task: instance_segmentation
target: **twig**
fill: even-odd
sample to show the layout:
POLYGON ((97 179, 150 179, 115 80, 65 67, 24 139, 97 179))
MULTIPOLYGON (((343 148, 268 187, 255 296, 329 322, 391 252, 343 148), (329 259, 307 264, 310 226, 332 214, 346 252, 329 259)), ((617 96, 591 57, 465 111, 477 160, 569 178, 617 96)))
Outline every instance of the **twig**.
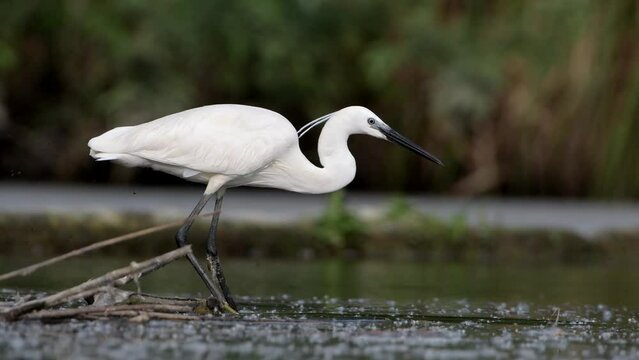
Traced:
POLYGON ((140 304, 158 304, 171 305, 190 306, 194 307, 202 304, 206 304, 207 300, 204 299, 154 295, 150 294, 133 292, 113 287, 109 287, 103 292, 99 292, 93 295, 93 299, 92 306, 111 306, 121 304, 127 304, 131 305, 140 304))
POLYGON ((145 261, 112 271, 97 278, 92 279, 76 286, 46 297, 26 302, 20 305, 15 306, 5 313, 0 314, 12 321, 24 313, 34 310, 57 305, 69 301, 90 296, 100 291, 105 291, 109 288, 105 285, 118 286, 126 284, 139 274, 141 276, 158 269, 171 262, 192 252, 190 244, 188 245, 145 261))
POLYGON ((122 305, 102 306, 87 306, 78 308, 51 310, 42 310, 37 312, 26 314, 21 317, 23 319, 37 320, 63 318, 75 317, 76 316, 88 314, 101 315, 108 315, 119 312, 124 311, 168 312, 179 313, 187 313, 193 311, 193 306, 158 304, 136 304, 132 305, 128 304, 120 304, 122 305))
POLYGON ((204 317, 202 316, 195 315, 179 314, 171 313, 153 312, 147 312, 146 314, 150 317, 152 318, 164 320, 200 320, 204 317))
POLYGON ((555 327, 557 327, 559 322, 560 314, 560 308, 557 308, 557 315, 553 325, 555 327))
POLYGON ((92 313, 79 316, 82 318, 96 320, 108 320, 113 318, 111 317, 129 317, 131 321, 141 322, 151 319, 179 321, 201 320, 206 318, 204 316, 181 314, 154 312, 121 311, 117 311, 109 314, 109 316, 105 316, 92 313))
MULTIPOLYGON (((154 233, 182 224, 184 220, 181 220, 172 222, 147 228, 91 244, 87 246, 73 250, 64 254, 15 270, 0 275, 0 281, 2 281, 19 276, 26 276, 42 268, 79 255, 105 247, 140 237, 146 235, 154 233)), ((205 217, 213 215, 216 211, 200 215, 200 217, 205 217)))
POLYGON ((172 305, 191 306, 195 306, 202 303, 203 299, 190 298, 174 297, 170 297, 162 296, 140 293, 131 293, 128 298, 127 301, 128 304, 137 304, 141 303, 148 304, 159 304, 172 305))

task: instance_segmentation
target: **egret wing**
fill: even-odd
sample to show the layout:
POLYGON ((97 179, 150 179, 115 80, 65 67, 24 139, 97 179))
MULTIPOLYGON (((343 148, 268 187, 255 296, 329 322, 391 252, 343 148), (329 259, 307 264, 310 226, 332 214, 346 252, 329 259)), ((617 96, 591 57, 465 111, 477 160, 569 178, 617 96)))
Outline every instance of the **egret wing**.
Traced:
POLYGON ((99 152, 131 155, 157 163, 179 167, 194 171, 214 174, 237 175, 249 174, 269 164, 297 141, 296 131, 289 121, 277 113, 261 108, 237 105, 214 105, 188 110, 136 126, 116 128, 92 140, 89 145, 92 149, 99 152))

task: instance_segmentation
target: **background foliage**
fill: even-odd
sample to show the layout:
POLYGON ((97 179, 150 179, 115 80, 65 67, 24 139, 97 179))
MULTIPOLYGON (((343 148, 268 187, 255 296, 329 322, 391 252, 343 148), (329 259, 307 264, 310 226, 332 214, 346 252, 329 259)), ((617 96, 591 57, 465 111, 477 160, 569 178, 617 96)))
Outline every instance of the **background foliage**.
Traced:
MULTIPOLYGON (((554 0, 440 0, 434 1, 332 0, 232 1, 210 0, 12 0, 0 2, 0 176, 5 179, 27 180, 177 182, 156 173, 94 164, 87 156, 86 140, 113 126, 138 123, 191 107, 214 103, 246 103, 270 108, 285 114, 297 127, 318 116, 352 104, 366 105, 388 122, 443 159, 447 167, 439 169, 409 153, 372 139, 353 139, 352 148, 357 153, 359 174, 353 186, 361 188, 481 194, 625 197, 639 198, 639 9, 636 1, 554 0)), ((307 153, 312 154, 315 140, 311 136, 302 143, 307 153)))

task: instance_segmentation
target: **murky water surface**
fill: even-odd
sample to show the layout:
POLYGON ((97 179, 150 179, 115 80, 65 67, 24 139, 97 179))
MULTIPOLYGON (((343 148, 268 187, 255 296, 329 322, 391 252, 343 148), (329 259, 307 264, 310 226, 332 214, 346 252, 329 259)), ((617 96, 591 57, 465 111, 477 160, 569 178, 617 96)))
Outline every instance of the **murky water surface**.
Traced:
MULTIPOLYGON (((55 323, 28 322, 0 323, 0 358, 174 358, 178 356, 185 358, 396 358, 458 359, 463 358, 602 358, 639 359, 639 273, 629 268, 606 266, 505 266, 331 261, 226 260, 227 277, 242 307, 240 318, 230 316, 187 322, 153 321, 143 324, 131 323, 126 320, 108 321, 67 321, 55 323)), ((8 289, 0 291, 0 302, 12 302, 18 294, 33 291, 51 291, 73 285, 87 278, 127 264, 125 259, 73 260, 43 273, 1 284, 8 289)), ((185 262, 173 264, 141 281, 142 291, 166 294, 202 294, 203 287, 185 262)), ((27 261, 0 258, 0 272, 16 267, 27 261)))

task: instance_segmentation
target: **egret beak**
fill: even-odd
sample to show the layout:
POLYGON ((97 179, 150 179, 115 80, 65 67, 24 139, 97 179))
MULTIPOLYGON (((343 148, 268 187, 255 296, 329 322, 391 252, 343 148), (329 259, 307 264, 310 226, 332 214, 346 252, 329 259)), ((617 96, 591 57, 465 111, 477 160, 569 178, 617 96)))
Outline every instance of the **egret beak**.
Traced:
POLYGON ((443 162, 423 149, 413 142, 389 127, 379 127, 378 129, 382 134, 386 136, 387 140, 397 144, 437 164, 441 166, 444 166, 443 162))

